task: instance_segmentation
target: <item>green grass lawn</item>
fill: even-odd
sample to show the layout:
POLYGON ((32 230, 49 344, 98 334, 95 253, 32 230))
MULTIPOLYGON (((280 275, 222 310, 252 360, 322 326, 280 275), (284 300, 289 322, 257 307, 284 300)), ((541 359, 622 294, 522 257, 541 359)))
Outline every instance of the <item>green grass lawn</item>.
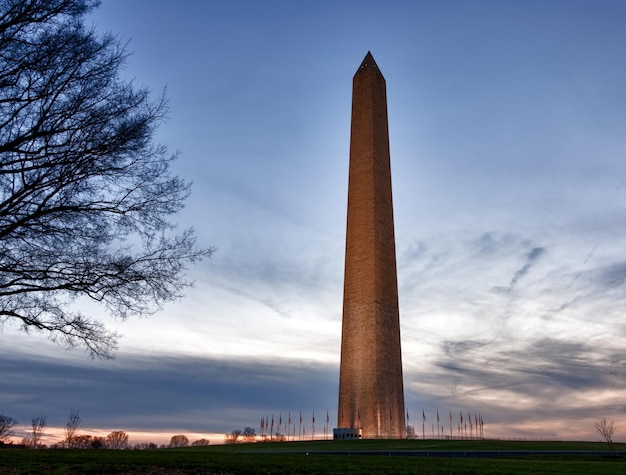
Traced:
MULTIPOLYGON (((454 441, 368 441, 336 442, 332 441, 246 444, 138 451, 84 450, 38 450, 0 449, 0 474, 391 474, 626 474, 626 457, 605 457, 600 454, 606 450, 606 444, 586 442, 454 441), (474 458, 453 458, 358 455, 361 450, 393 451, 401 450, 597 450, 599 455, 579 456, 511 457, 478 459, 474 458), (315 454, 322 451, 349 451, 351 455, 327 455, 315 454), (306 453, 289 454, 293 451, 306 453)), ((626 450, 626 444, 616 444, 616 450, 626 450)))

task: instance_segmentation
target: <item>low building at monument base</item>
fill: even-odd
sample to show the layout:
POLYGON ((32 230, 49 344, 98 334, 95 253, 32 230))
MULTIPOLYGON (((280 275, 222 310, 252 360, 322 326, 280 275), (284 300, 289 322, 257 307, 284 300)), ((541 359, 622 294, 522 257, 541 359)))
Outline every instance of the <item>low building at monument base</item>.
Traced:
POLYGON ((333 440, 358 440, 362 439, 362 429, 358 428, 333 428, 333 440))

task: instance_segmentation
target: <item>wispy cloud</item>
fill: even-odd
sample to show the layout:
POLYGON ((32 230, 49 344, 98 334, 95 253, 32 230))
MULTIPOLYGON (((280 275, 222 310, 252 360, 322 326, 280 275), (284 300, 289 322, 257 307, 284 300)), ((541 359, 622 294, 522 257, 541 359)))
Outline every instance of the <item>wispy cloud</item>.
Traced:
POLYGON ((526 275, 535 264, 538 259, 545 253, 545 249, 542 247, 534 247, 527 255, 525 264, 516 272, 511 281, 509 285, 509 291, 513 289, 519 281, 521 279, 526 275))

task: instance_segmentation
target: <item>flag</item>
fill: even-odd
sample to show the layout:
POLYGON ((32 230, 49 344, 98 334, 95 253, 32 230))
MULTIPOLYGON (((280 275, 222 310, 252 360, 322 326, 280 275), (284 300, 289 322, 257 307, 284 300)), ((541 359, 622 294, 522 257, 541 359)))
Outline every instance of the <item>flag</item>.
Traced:
POLYGON ((439 416, 438 409, 437 412, 437 419, 438 425, 440 420, 439 416))
POLYGON ((315 418, 314 411, 313 409, 312 421, 313 425, 315 422, 315 418))
POLYGON ((426 417, 424 411, 425 410, 422 410, 423 420, 424 421, 426 421, 426 417))
POLYGON ((329 414, 327 409, 327 414, 326 421, 327 425, 329 422, 329 414))

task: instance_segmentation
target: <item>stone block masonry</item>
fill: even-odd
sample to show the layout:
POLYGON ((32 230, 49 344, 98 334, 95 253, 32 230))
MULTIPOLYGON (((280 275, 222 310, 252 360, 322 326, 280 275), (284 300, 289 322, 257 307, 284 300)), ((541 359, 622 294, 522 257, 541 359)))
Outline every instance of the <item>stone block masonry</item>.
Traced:
POLYGON ((338 429, 361 429, 362 438, 405 438, 406 434, 401 353, 394 227, 386 93, 386 82, 369 51, 353 79, 353 89, 348 198, 342 336, 338 417, 338 429))

